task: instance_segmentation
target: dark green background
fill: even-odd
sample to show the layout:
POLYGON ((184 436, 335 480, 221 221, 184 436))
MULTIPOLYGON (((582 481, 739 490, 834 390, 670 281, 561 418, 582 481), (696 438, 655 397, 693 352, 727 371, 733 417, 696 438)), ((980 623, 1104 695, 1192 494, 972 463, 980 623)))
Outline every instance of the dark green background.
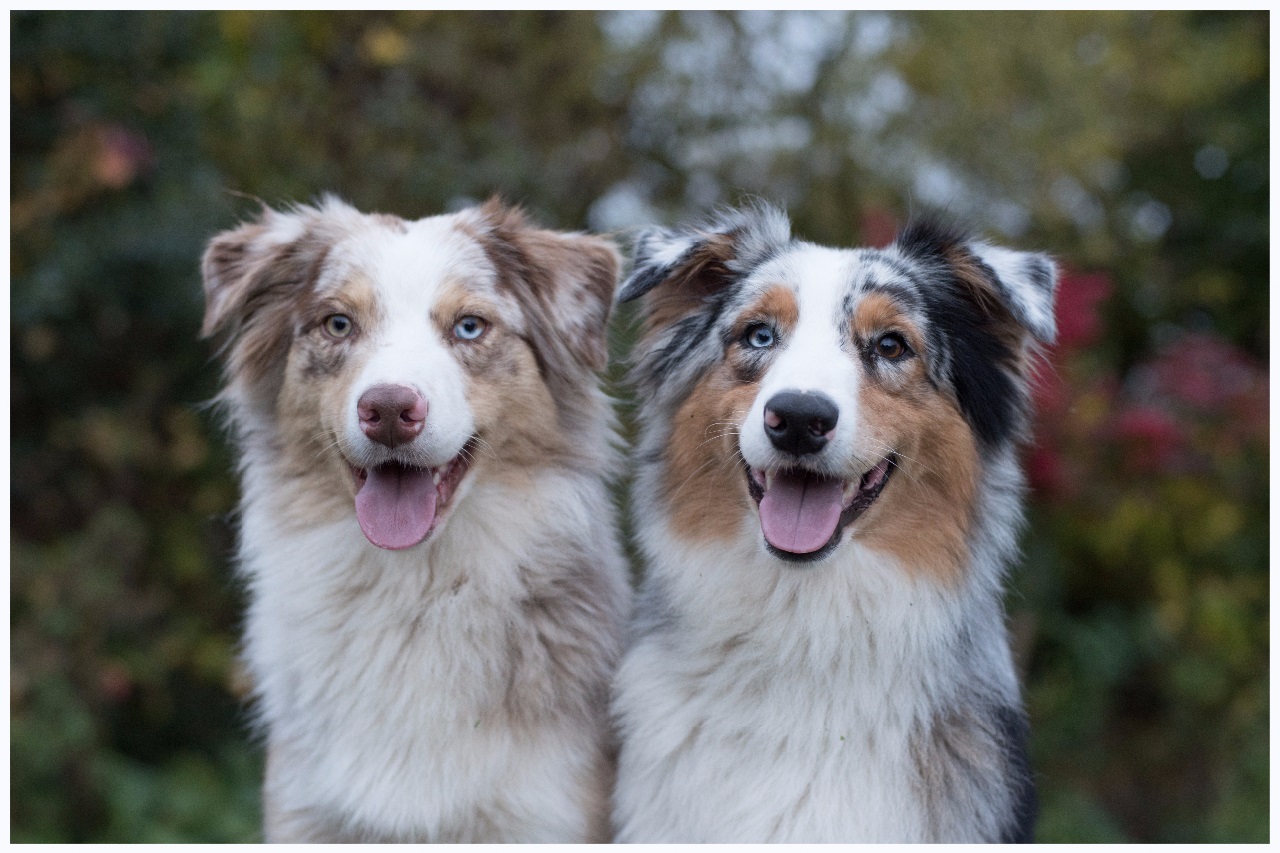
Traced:
MULTIPOLYGON (((1026 564, 1015 573, 1009 601, 1019 664, 1024 670, 1043 805, 1041 841, 1260 841, 1269 838, 1268 384, 1268 13, 843 14, 451 13, 270 14, 12 13, 11 18, 11 839, 18 841, 255 840, 261 755, 249 730, 235 658, 241 594, 230 570, 236 490, 224 437, 200 406, 217 388, 210 348, 196 338, 202 309, 197 261, 207 238, 257 209, 249 195, 277 205, 334 191, 361 207, 417 216, 456 208, 499 191, 552 227, 616 232, 757 195, 787 205, 800 235, 823 243, 882 242, 909 213, 941 208, 1002 242, 1054 252, 1065 264, 1058 313, 1063 336, 1042 371, 1026 564)), ((616 323, 615 352, 626 352, 627 316, 616 323)))

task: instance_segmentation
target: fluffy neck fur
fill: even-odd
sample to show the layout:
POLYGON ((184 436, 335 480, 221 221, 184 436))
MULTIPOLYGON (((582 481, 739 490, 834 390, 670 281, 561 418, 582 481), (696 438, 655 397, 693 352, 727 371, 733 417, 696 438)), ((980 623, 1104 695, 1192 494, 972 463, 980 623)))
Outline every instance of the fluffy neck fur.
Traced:
POLYGON ((814 566, 789 566, 762 551, 756 520, 744 513, 742 536, 716 547, 688 545, 673 538, 660 495, 662 431, 651 424, 644 435, 634 495, 638 513, 638 537, 648 565, 629 652, 620 671, 614 709, 622 724, 623 749, 615 816, 620 841, 972 841, 1000 839, 1018 793, 992 743, 1000 738, 988 716, 1021 707, 1000 597, 1005 566, 1016 550, 1022 480, 1011 449, 987 460, 969 543, 971 558, 959 586, 946 586, 846 537, 830 559, 814 566), (970 750, 957 767, 948 764, 948 750, 970 750))
POLYGON ((371 546, 360 531, 345 490, 316 495, 316 483, 292 476, 271 422, 265 419, 237 422, 242 488, 239 570, 250 591, 243 655, 255 684, 256 714, 270 744, 266 799, 308 806, 308 829, 329 822, 328 840, 549 841, 586 837, 594 830, 582 826, 581 794, 546 785, 546 776, 595 778, 609 674, 617 659, 628 594, 625 565, 616 541, 608 480, 617 464, 617 440, 603 393, 591 395, 600 412, 593 433, 579 436, 575 465, 523 470, 490 463, 473 471, 476 479, 443 528, 423 545, 406 551, 382 551, 371 546), (541 613, 562 600, 572 613, 541 613))

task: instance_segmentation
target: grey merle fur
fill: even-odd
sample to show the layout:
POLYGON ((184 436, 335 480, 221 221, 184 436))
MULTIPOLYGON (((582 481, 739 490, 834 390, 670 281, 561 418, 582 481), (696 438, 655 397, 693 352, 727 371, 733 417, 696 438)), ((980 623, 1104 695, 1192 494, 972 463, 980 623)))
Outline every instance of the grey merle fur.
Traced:
MULTIPOLYGON (((1053 340, 1053 320, 1028 308, 1027 284, 1051 301, 1054 284, 1053 263, 1039 254, 1022 256, 1024 283, 1006 283, 982 257, 984 247, 962 228, 923 219, 907 225, 888 248, 856 250, 862 277, 847 281, 843 312, 849 317, 861 297, 872 291, 885 292, 921 321, 927 340, 926 367, 935 386, 949 393, 974 434, 986 468, 969 543, 973 564, 985 566, 967 592, 966 621, 1004 638, 1000 588, 1006 566, 1015 555, 1022 481, 1015 455, 1017 444, 1027 438, 1030 409, 1027 372, 1037 345, 1053 340)), ((647 331, 635 354, 630 377, 641 401, 644 421, 637 459, 645 470, 662 464, 661 451, 670 419, 702 375, 723 357, 733 319, 759 292, 744 284, 753 271, 802 243, 792 236, 785 214, 765 203, 748 208, 721 211, 696 224, 644 231, 635 242, 633 271, 619 291, 620 302, 640 298, 660 287, 686 289, 686 309, 647 331)), ((966 625, 960 644, 938 649, 942 671, 966 673, 960 687, 914 736, 912 748, 938 837, 948 837, 947 822, 971 824, 979 811, 995 842, 1031 842, 1037 811, 1035 785, 1027 753, 1028 725, 1014 686, 984 677, 991 664, 991 646, 976 647, 966 625)), ((659 574, 651 573, 644 579, 632 639, 680 633, 682 621, 659 574)))
MULTIPOLYGON (((996 274, 966 247, 973 240, 965 229, 933 219, 919 219, 905 226, 888 250, 865 250, 893 277, 851 284, 846 306, 859 295, 875 290, 888 293, 909 308, 923 307, 934 352, 930 364, 934 380, 950 388, 985 451, 1026 438, 1030 405, 1024 376, 1019 376, 1021 357, 1009 325, 1029 322, 996 274), (995 305, 977 295, 957 272, 956 259, 983 273, 993 291, 1001 297, 995 305)), ((748 208, 723 210, 700 222, 675 228, 652 228, 641 233, 635 242, 633 270, 620 289, 618 301, 635 300, 677 275, 681 268, 696 262, 707 241, 728 238, 733 257, 697 272, 694 276, 705 290, 699 308, 668 329, 637 361, 631 377, 640 393, 659 393, 677 405, 683 394, 669 396, 674 389, 688 391, 701 373, 716 361, 727 332, 718 322, 746 299, 734 285, 795 242, 784 212, 761 202, 748 208), (674 257, 670 246, 688 244, 674 257)), ((1053 291, 1053 272, 1048 260, 1032 255, 1027 262, 1037 286, 1053 291)), ((1053 331, 1033 330, 1035 337, 1051 337, 1053 331)))

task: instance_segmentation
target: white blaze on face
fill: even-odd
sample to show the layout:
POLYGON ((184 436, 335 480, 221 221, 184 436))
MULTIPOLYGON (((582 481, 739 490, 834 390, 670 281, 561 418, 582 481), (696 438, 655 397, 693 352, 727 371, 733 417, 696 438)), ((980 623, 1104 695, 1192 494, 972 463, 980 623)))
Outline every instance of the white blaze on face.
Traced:
POLYGON ((777 281, 794 288, 798 306, 798 323, 790 332, 783 332, 782 346, 761 381, 759 391, 742 427, 742 450, 748 465, 763 470, 794 464, 775 449, 764 430, 764 409, 769 400, 782 391, 820 392, 835 402, 840 414, 832 437, 822 456, 836 464, 848 458, 858 417, 856 406, 860 366, 856 355, 844 343, 841 321, 843 302, 853 270, 854 255, 850 252, 803 244, 796 250, 763 268, 751 278, 760 281, 777 281))
POLYGON ((412 444, 413 457, 425 467, 441 465, 457 455, 473 431, 474 423, 467 400, 464 371, 452 353, 452 346, 432 318, 432 310, 451 276, 472 283, 491 283, 493 274, 479 246, 454 226, 455 216, 442 216, 409 223, 407 234, 380 228, 345 245, 351 268, 370 278, 377 307, 378 319, 360 346, 367 348, 363 368, 348 392, 344 425, 349 446, 364 451, 371 463, 385 458, 385 449, 369 440, 361 431, 356 402, 368 389, 381 384, 403 385, 419 391, 427 402, 428 409, 423 431, 412 444))
POLYGON ((466 376, 451 339, 452 317, 444 318, 445 329, 432 314, 443 296, 456 297, 459 286, 479 290, 492 302, 494 273, 481 247, 457 226, 457 216, 443 216, 407 223, 405 231, 378 224, 336 247, 331 257, 331 287, 353 276, 363 277, 371 288, 374 316, 366 319, 353 345, 361 349, 361 369, 347 391, 340 425, 349 460, 359 468, 355 512, 365 535, 378 547, 397 549, 415 546, 431 533, 467 466, 458 459, 475 428, 474 417, 468 401, 466 376), (362 430, 358 408, 361 397, 372 388, 386 385, 407 387, 420 394, 427 404, 422 430, 413 440, 393 450, 370 439, 362 430))
POLYGON ((855 253, 802 244, 798 249, 760 270, 753 278, 762 283, 777 281, 793 288, 799 311, 795 327, 778 331, 780 343, 742 428, 741 450, 763 495, 758 503, 761 526, 765 541, 780 551, 796 555, 819 553, 834 538, 860 478, 857 472, 852 472, 854 439, 859 419, 857 399, 861 362, 849 343, 844 302, 858 257, 855 253), (836 424, 821 450, 799 458, 776 449, 765 431, 765 414, 776 395, 786 392, 821 395, 836 406, 836 424))

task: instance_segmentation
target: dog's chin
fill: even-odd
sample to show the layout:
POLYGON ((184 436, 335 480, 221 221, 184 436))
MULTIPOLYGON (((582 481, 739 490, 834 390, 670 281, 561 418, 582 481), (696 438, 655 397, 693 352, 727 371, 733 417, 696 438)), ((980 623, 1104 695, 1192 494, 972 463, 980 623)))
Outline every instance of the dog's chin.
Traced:
POLYGON ((880 496, 897 465, 896 454, 888 454, 860 475, 847 479, 831 477, 798 466, 760 471, 743 462, 748 492, 756 506, 766 550, 774 556, 791 563, 815 563, 827 557, 838 547, 846 527, 865 514, 880 496))
POLYGON ((450 460, 434 467, 418 467, 410 459, 395 458, 370 467, 360 467, 348 460, 355 491, 355 512, 362 531, 371 544, 387 550, 402 550, 416 546, 435 534, 444 524, 450 514, 464 480, 470 470, 474 442, 473 438, 450 460))

